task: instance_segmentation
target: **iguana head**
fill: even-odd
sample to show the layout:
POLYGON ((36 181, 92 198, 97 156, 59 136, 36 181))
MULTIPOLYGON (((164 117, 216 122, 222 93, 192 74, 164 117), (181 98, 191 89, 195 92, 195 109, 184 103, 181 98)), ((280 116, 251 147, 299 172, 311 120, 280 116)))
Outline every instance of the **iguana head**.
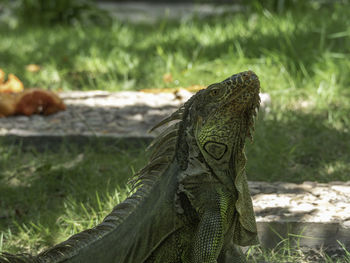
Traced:
POLYGON ((193 129, 194 135, 198 146, 205 160, 210 167, 216 170, 221 169, 226 170, 234 153, 242 149, 244 145, 244 141, 246 137, 252 138, 251 132, 254 125, 254 118, 260 102, 259 93, 260 85, 257 75, 251 71, 247 71, 234 75, 219 83, 212 84, 197 94, 191 106, 189 114, 192 122, 194 124, 193 129))
MULTIPOLYGON (((220 172, 220 170, 225 173, 233 168, 232 163, 235 167, 235 171, 246 164, 242 155, 245 138, 252 138, 251 131, 253 130, 254 120, 260 102, 259 93, 260 86, 258 78, 254 72, 248 71, 236 74, 225 80, 219 83, 212 84, 205 89, 198 92, 181 107, 170 116, 159 123, 151 129, 151 131, 159 127, 174 121, 178 121, 170 126, 155 139, 149 147, 152 151, 149 167, 137 175, 137 180, 143 179, 144 174, 149 174, 149 170, 160 162, 164 169, 170 162, 174 156, 177 160, 182 170, 186 170, 188 165, 190 152, 196 152, 200 151, 206 162, 213 170, 220 172)), ((160 173, 158 168, 155 172, 160 173)))

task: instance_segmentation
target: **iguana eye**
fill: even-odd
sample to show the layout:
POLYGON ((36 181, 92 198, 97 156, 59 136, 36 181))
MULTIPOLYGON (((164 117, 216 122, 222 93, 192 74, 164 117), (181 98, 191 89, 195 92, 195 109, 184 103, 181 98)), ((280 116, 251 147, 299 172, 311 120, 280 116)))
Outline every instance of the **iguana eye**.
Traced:
POLYGON ((219 92, 218 89, 213 89, 212 91, 211 89, 210 95, 213 96, 217 96, 219 92))
POLYGON ((215 88, 211 90, 209 94, 211 95, 209 96, 216 97, 220 97, 223 93, 223 89, 221 88, 215 88))

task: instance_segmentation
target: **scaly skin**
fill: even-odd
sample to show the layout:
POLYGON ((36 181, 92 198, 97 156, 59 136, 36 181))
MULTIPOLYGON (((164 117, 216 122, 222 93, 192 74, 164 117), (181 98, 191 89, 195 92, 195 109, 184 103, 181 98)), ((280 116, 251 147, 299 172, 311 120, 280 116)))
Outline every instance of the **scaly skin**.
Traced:
POLYGON ((244 146, 246 137, 251 138, 256 110, 259 105, 259 80, 253 72, 247 71, 235 75, 219 83, 213 84, 196 94, 177 111, 154 128, 175 120, 179 122, 171 125, 153 143, 149 164, 136 175, 133 182, 137 191, 114 209, 101 224, 96 227, 73 236, 66 241, 34 257, 3 254, 0 258, 0 262, 76 263, 80 262, 129 263, 221 263, 246 262, 244 257, 237 245, 251 245, 257 243, 257 230, 245 173, 245 163, 244 146))

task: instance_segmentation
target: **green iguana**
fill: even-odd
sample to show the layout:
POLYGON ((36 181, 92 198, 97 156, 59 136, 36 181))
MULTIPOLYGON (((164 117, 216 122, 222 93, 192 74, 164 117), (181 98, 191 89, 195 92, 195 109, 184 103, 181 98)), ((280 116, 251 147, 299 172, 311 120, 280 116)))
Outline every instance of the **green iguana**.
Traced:
POLYGON ((134 193, 123 202, 117 205, 109 215, 100 224, 93 228, 74 235, 67 240, 35 256, 2 254, 0 258, 0 262, 81 263, 99 262, 106 263, 218 263, 246 262, 244 256, 237 247, 257 244, 257 229, 245 172, 246 159, 244 152, 245 138, 252 138, 255 117, 260 103, 259 94, 259 78, 250 70, 232 76, 222 82, 213 84, 198 92, 173 114, 156 125, 152 130, 166 124, 167 128, 152 142, 149 163, 133 177, 134 193))

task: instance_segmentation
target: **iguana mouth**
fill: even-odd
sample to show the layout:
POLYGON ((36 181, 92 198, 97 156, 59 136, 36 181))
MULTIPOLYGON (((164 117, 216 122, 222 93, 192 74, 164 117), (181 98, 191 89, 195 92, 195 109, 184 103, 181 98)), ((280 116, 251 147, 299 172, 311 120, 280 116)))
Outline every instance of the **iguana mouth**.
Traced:
POLYGON ((230 78, 232 82, 237 84, 237 89, 238 89, 232 97, 231 103, 238 103, 235 105, 243 105, 242 120, 244 124, 242 132, 245 132, 246 138, 249 137, 252 141, 252 135, 254 131, 254 125, 257 114, 260 104, 260 98, 259 94, 260 88, 260 84, 259 80, 257 76, 253 71, 247 71, 234 75, 230 78))
MULTIPOLYGON (((232 93, 230 101, 234 101, 240 97, 247 99, 251 96, 250 100, 254 106, 258 106, 260 102, 259 94, 260 86, 259 80, 257 76, 254 72, 250 71, 246 71, 238 74, 236 74, 227 79, 222 82, 226 83, 230 86, 232 86, 232 93)), ((247 101, 244 102, 247 103, 247 101)))

